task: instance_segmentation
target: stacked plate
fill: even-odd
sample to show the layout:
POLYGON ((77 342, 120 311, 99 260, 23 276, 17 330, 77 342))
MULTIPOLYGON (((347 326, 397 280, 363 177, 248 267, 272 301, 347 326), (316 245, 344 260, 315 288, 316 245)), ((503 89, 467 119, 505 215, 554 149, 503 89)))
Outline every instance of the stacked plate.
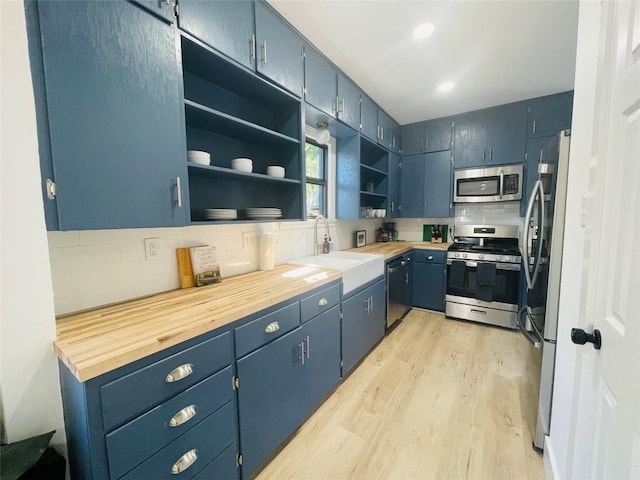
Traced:
POLYGON ((203 209, 202 213, 205 219, 210 220, 233 220, 237 219, 237 209, 203 209))
POLYGON ((210 155, 207 151, 187 150, 187 158, 189 162, 191 162, 203 165, 210 165, 210 155))
POLYGON ((248 219, 276 219, 282 217, 282 213, 281 209, 277 208, 246 208, 246 215, 248 219))

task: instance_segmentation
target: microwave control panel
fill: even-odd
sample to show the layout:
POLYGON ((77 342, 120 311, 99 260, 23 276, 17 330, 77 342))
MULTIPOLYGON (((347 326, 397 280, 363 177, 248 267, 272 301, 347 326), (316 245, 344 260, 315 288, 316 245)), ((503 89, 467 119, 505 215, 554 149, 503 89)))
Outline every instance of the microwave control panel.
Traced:
POLYGON ((503 195, 518 194, 519 178, 518 174, 508 174, 504 176, 503 195))

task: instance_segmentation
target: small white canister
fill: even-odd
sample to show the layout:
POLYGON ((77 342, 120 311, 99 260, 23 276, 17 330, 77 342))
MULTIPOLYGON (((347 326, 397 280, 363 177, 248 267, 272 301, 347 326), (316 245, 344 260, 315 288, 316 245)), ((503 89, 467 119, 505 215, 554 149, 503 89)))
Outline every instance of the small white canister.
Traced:
POLYGON ((266 233, 259 236, 259 270, 273 270, 275 261, 275 246, 273 237, 271 233, 266 233))

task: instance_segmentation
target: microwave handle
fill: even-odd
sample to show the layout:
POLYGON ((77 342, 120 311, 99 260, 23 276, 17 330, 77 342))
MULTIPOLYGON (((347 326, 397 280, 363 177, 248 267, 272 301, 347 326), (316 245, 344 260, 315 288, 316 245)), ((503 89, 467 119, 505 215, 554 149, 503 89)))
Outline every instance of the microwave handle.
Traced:
POLYGON ((500 177, 500 185, 499 187, 500 191, 499 195, 501 200, 503 198, 504 188, 504 171, 501 169, 499 173, 500 177))

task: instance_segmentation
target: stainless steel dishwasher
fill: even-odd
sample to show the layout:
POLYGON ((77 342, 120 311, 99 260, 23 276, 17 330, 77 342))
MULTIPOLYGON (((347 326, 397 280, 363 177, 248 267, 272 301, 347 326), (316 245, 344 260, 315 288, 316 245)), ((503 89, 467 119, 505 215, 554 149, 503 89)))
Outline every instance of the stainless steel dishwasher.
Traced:
POLYGON ((398 258, 393 260, 387 264, 386 276, 387 286, 386 290, 387 294, 387 313, 386 322, 388 328, 396 321, 402 318, 411 308, 409 281, 411 257, 410 255, 403 255, 398 258))

